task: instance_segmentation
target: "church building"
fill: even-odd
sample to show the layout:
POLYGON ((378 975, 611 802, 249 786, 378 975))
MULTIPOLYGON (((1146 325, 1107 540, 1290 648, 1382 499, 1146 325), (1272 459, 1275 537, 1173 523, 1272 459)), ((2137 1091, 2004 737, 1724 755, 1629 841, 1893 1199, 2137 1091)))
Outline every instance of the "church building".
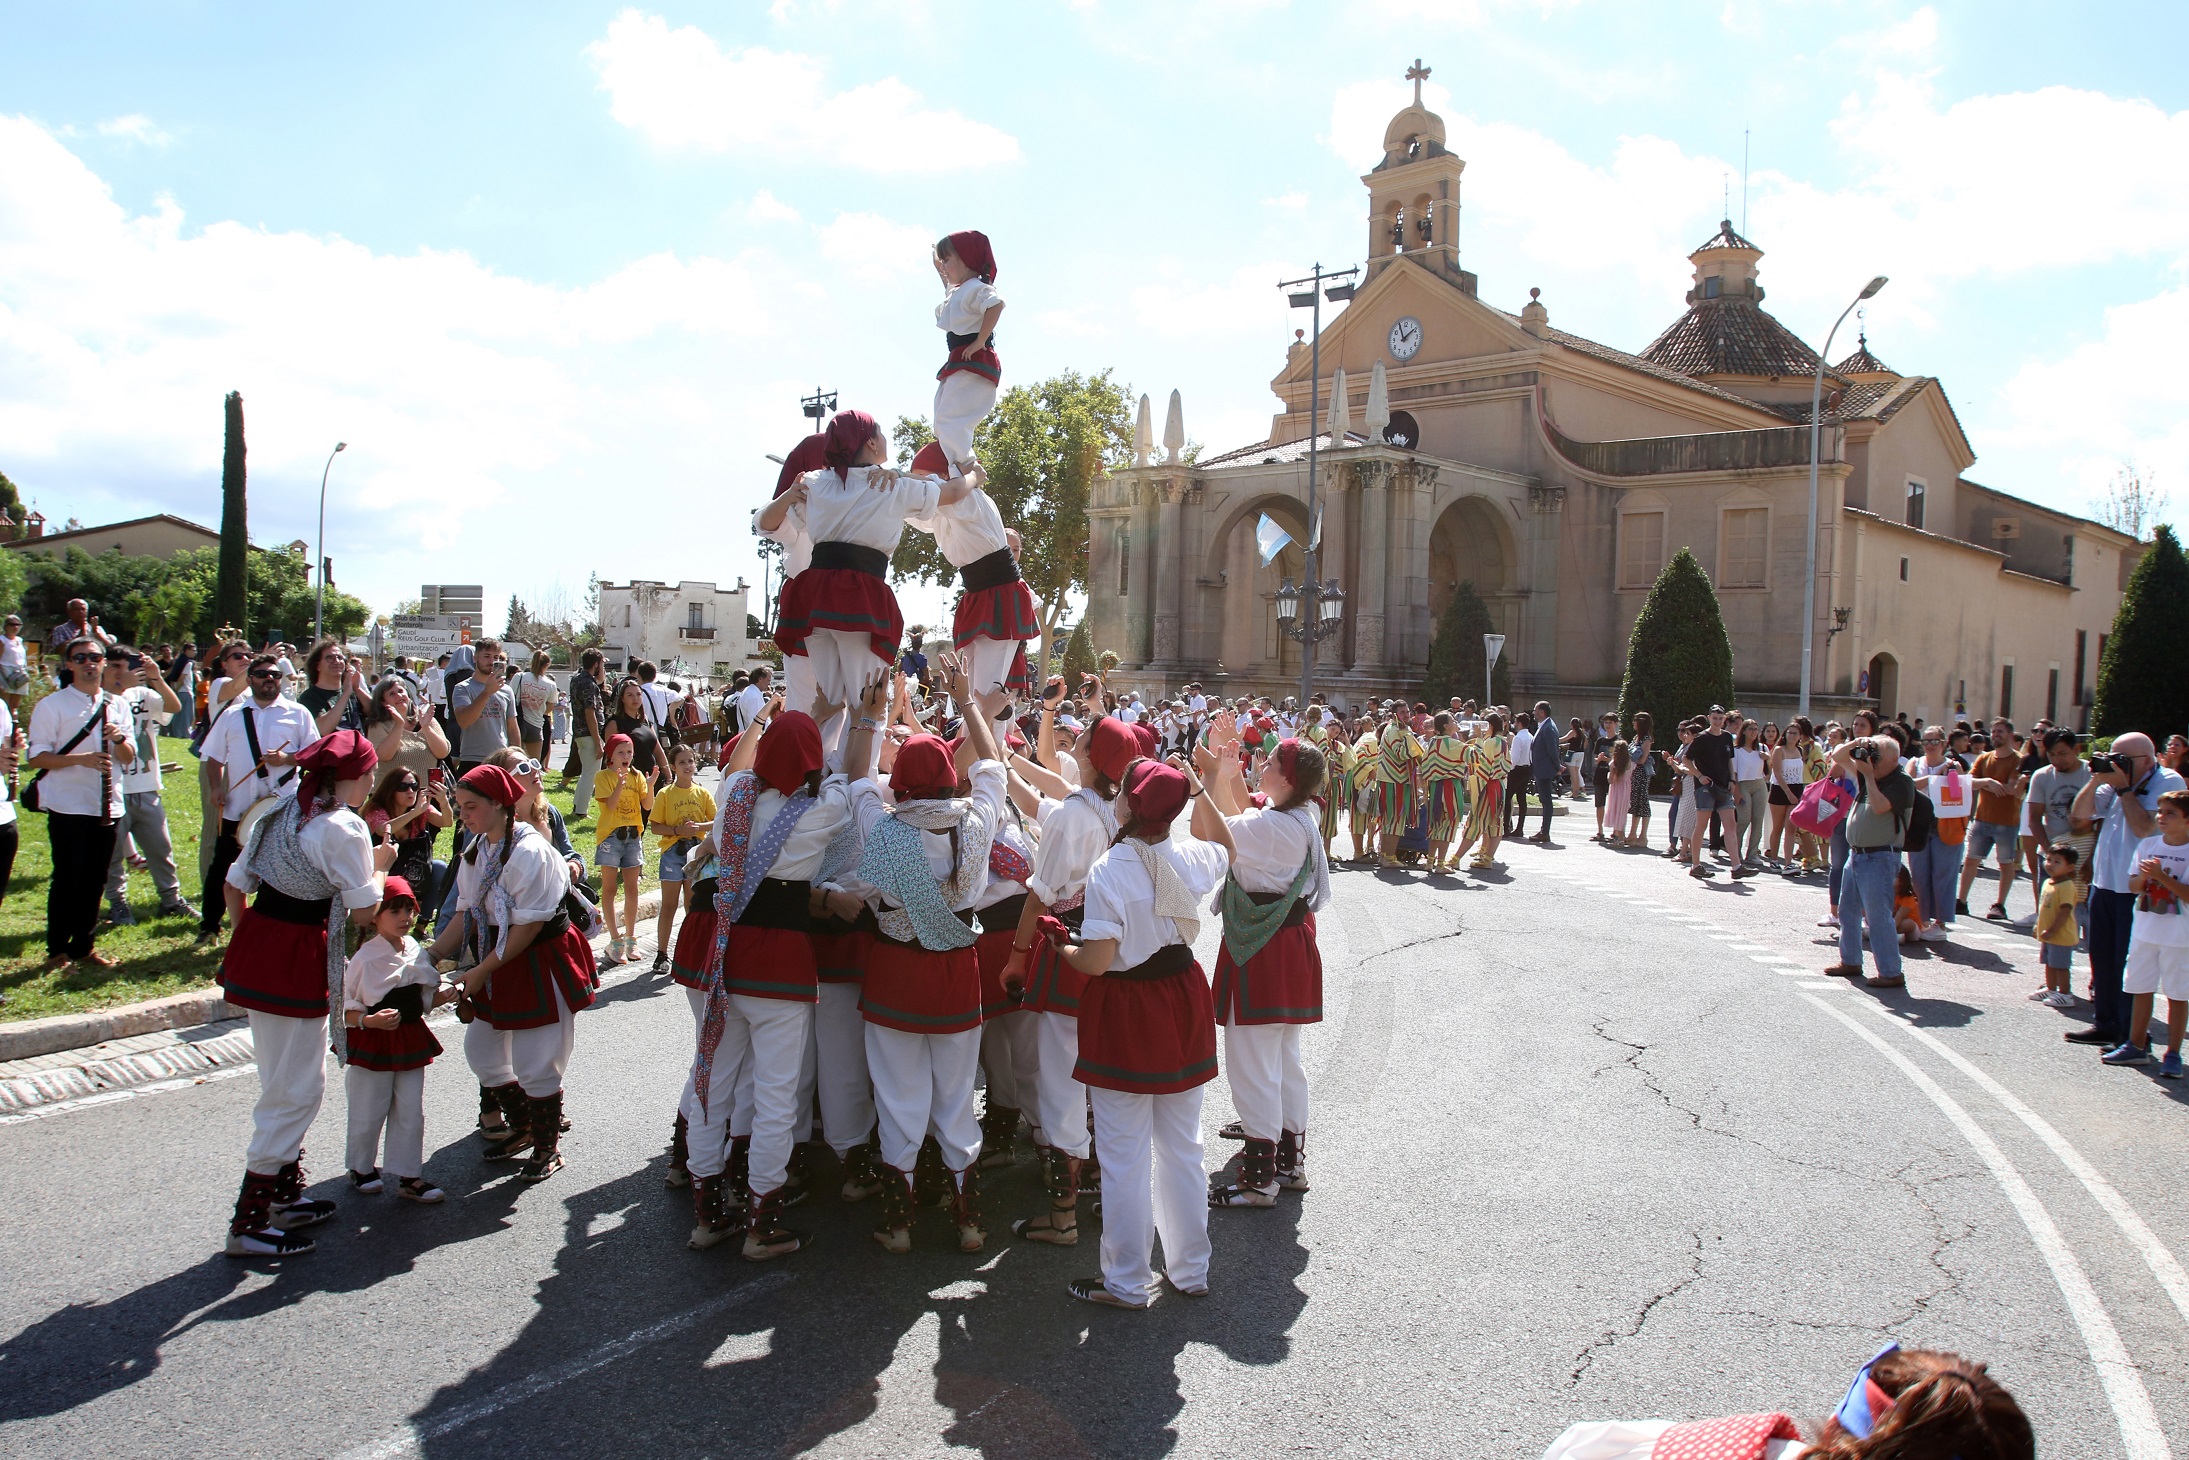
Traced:
POLYGON ((1159 453, 1144 418, 1133 464, 1097 481, 1090 507, 1089 627, 1095 645, 1121 654, 1118 687, 1158 693, 1197 679, 1215 694, 1297 694, 1302 647, 1279 628, 1279 588, 1302 577, 1312 436, 1321 531, 1316 576, 1344 592, 1341 629, 1316 645, 1315 687, 1342 705, 1420 695, 1436 620, 1459 584, 1470 581, 1506 637, 1518 700, 1548 699, 1561 719, 1614 706, 1632 625, 1664 562, 1685 545, 1714 581, 1732 647, 1740 706, 1783 721, 1797 700, 1804 633, 1813 650, 1812 715, 1843 717, 1863 703, 1933 721, 1962 714, 2085 725, 2102 647, 2139 547, 2121 532, 1971 481, 1975 457, 1940 381, 1889 369, 1863 342, 1824 372, 1814 620, 1803 624, 1813 349, 1763 308, 1762 250, 1725 223, 1694 251, 1687 311, 1636 354, 1558 328, 1538 288, 1515 313, 1488 303, 1459 255, 1462 160, 1447 149, 1444 121, 1416 101, 1394 117, 1368 175, 1368 252, 1357 293, 1321 334, 1319 382, 1305 341, 1295 340, 1271 385, 1279 402, 1266 441, 1185 462, 1177 396, 1159 453), (1265 568, 1255 538, 1265 513, 1294 539, 1265 568))

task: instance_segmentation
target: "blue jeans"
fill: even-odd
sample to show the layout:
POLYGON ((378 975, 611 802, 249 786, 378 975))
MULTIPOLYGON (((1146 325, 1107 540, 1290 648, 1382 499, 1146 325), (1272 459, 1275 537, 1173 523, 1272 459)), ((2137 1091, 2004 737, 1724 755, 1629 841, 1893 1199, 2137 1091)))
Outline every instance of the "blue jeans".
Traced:
POLYGON ((1909 854, 1908 863, 1922 915, 1926 919, 1951 927, 1955 918, 1956 902, 1963 847, 1958 844, 1949 844, 1934 835, 1922 849, 1909 854))
POLYGON ((1843 816, 1830 835, 1828 851, 1828 896, 1831 906, 1836 910, 1840 908, 1844 879, 1844 872, 1850 853, 1845 830, 1846 820, 1843 816))
POLYGON ((1902 975, 1902 961, 1893 914, 1895 886, 1900 863, 1899 850, 1890 847, 1877 849, 1858 849, 1849 851, 1842 882, 1843 900, 1840 905, 1840 957, 1842 964, 1859 968, 1862 963, 1862 926, 1866 920, 1870 929, 1871 950, 1880 977, 1890 978, 1902 975))
MULTIPOLYGON (((1548 767, 1535 766, 1534 792, 1542 813, 1541 835, 1549 837, 1553 803, 1556 798, 1562 766, 1554 762, 1548 767)), ((1526 817, 1522 814, 1523 829, 1526 817)))

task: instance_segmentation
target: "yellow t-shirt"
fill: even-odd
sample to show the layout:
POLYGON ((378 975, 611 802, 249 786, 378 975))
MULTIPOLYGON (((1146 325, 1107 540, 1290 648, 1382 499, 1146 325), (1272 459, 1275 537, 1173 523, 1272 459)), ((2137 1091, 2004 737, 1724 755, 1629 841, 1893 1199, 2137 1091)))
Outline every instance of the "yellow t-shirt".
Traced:
MULTIPOLYGON (((718 810, 710 792, 696 784, 688 788, 678 786, 673 783, 662 788, 653 801, 652 822, 655 827, 691 821, 705 827, 712 824, 718 810)), ((659 846, 665 850, 673 845, 677 837, 664 833, 659 836, 659 846)))
POLYGON ((596 838, 603 841, 622 828, 644 828, 644 813, 654 805, 654 797, 646 777, 633 770, 621 772, 605 769, 595 773, 593 796, 598 805, 596 838))
POLYGON ((2079 942, 2079 931, 2073 910, 2082 900, 2082 887, 2072 875, 2066 878, 2047 880, 2042 891, 2035 927, 2040 940, 2048 945, 2073 947, 2079 942))

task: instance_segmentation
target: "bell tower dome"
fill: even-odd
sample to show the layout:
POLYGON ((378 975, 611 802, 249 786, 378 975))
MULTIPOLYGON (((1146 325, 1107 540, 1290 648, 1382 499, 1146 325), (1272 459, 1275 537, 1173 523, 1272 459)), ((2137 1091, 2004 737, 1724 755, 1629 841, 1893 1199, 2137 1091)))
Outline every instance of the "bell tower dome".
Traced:
POLYGON ((1382 160, 1362 180, 1370 193, 1370 233, 1366 279, 1371 279, 1403 255, 1451 280, 1472 296, 1476 278, 1459 267, 1459 251, 1462 160, 1447 149, 1445 121, 1422 104, 1422 84, 1431 71, 1417 59, 1404 75, 1415 84, 1413 103, 1395 115, 1385 131, 1382 160))

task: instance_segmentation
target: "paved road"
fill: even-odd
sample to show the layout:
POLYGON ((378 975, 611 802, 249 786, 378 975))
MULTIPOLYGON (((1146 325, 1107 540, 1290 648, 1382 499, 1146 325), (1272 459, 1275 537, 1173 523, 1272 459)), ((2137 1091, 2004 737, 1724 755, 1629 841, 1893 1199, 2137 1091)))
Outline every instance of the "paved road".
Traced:
MULTIPOLYGON (((687 1198, 662 1186, 663 1145, 690 1038, 682 994, 649 977, 620 982, 580 1024, 565 1172, 532 1189, 477 1161, 461 1059, 445 1058, 428 1079, 430 1171, 452 1194, 438 1210, 338 1191, 341 1097, 331 1089, 312 1163, 344 1208, 313 1256, 276 1266, 217 1256, 255 1087, 249 1075, 1 1127, 0 1452, 24 1455, 870 1455, 1109 1456, 1292 1454, 1532 1456, 1576 1418, 1828 1409, 1854 1366, 1890 1337, 1986 1357, 2034 1415, 2045 1456, 2159 1456, 2189 1435, 2189 1290, 2170 1254, 2189 1254, 2179 1086, 2112 1069, 2058 1039, 2063 1017, 2026 1001, 2035 960, 2010 931, 1912 962, 1907 993, 1884 998, 1817 978, 1819 892, 1779 882, 1693 884, 1658 861, 1584 845, 1513 848, 1496 884, 1345 871, 1323 929, 1331 1019, 1311 1032, 1313 1192, 1268 1212, 1215 1213, 1214 1296, 1127 1316, 1069 1302, 1061 1283, 1094 1267, 1094 1253, 998 1243, 968 1258, 932 1217, 912 1258, 890 1259, 865 1241, 866 1214, 825 1196, 799 1213, 820 1239, 811 1251, 770 1267, 686 1249, 687 1198)), ((996 1185, 996 1212, 1033 1209, 1031 1159, 996 1185)), ((1209 1087, 1207 1130, 1230 1118, 1222 1082, 1209 1087)))

